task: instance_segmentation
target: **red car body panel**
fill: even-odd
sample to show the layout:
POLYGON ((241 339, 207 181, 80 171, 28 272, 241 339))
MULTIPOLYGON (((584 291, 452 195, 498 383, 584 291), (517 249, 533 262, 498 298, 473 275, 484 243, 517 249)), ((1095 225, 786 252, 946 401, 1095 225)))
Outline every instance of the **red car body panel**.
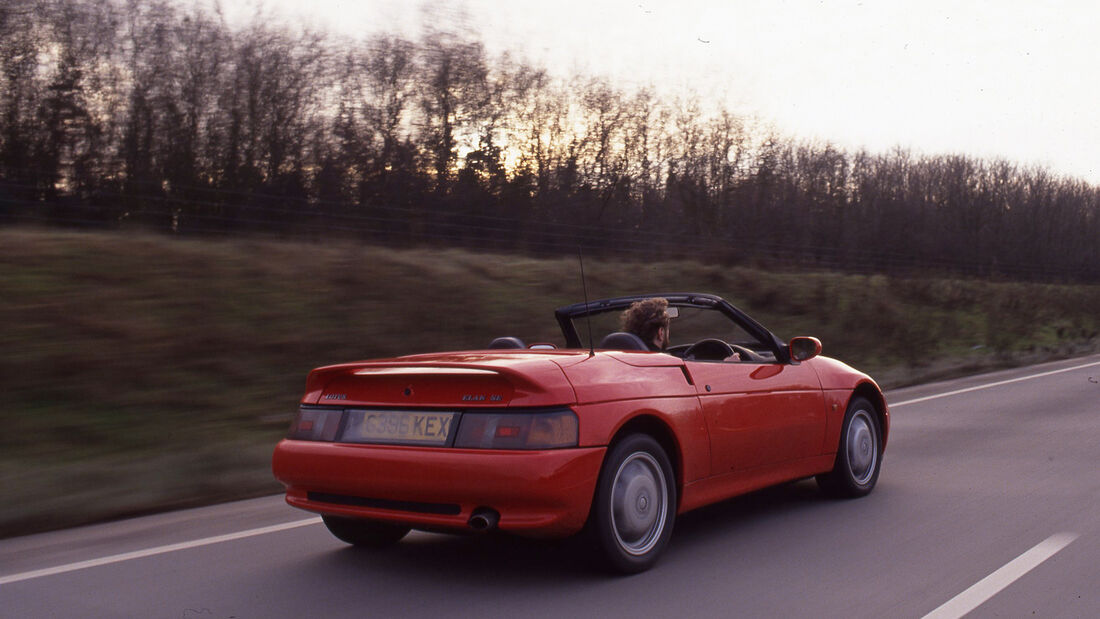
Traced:
POLYGON ((322 367, 310 373, 302 404, 349 403, 366 406, 470 406, 472 401, 461 399, 465 395, 499 395, 502 399, 477 401, 477 406, 536 406, 566 404, 576 401, 573 389, 558 365, 553 362, 557 356, 565 359, 586 357, 582 353, 548 351, 537 353, 522 351, 495 352, 483 351, 420 355, 322 367))
POLYGON ((643 400, 623 400, 577 407, 578 416, 585 420, 581 425, 581 446, 606 446, 619 431, 630 422, 645 418, 655 420, 668 430, 669 435, 674 437, 674 453, 670 455, 681 464, 677 467, 678 481, 681 485, 710 475, 710 452, 709 437, 696 398, 654 398, 643 400))
POLYGON ((523 452, 347 444, 284 440, 278 445, 273 462, 274 475, 287 485, 287 502, 296 507, 324 513, 409 523, 424 528, 463 529, 476 507, 493 506, 500 514, 499 528, 532 536, 563 537, 581 530, 588 512, 576 506, 590 503, 605 448, 601 447, 523 452), (385 497, 392 507, 397 502, 458 506, 455 514, 416 512, 383 507, 339 505, 310 500, 307 493, 363 497, 385 497))
POLYGON ((572 384, 579 404, 648 398, 657 396, 670 397, 692 397, 696 395, 696 390, 683 370, 684 363, 672 356, 645 352, 610 352, 588 357, 587 352, 580 361, 561 363, 565 375, 572 384), (650 361, 650 365, 639 365, 644 360, 650 361))
POLYGON ((868 376, 835 359, 827 357, 817 357, 804 363, 812 366, 819 377, 826 402, 827 424, 823 449, 835 451, 841 431, 841 425, 848 402, 856 392, 869 398, 877 407, 881 415, 881 443, 884 450, 888 442, 890 427, 890 417, 888 407, 877 384, 868 376))
POLYGON ((747 471, 811 455, 820 455, 822 442, 825 432, 823 395, 816 373, 807 365, 687 362, 687 366, 695 381, 710 436, 712 451, 711 475, 719 475, 734 471, 747 471))

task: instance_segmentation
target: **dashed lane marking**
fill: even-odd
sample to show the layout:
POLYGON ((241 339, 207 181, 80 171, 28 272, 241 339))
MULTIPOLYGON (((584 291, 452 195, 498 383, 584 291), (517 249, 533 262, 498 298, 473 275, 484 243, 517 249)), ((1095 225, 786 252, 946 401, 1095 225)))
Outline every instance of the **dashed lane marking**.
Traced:
POLYGON ((970 612, 1070 544, 1079 536, 1074 533, 1058 533, 1038 544, 926 615, 922 619, 958 619, 970 612))

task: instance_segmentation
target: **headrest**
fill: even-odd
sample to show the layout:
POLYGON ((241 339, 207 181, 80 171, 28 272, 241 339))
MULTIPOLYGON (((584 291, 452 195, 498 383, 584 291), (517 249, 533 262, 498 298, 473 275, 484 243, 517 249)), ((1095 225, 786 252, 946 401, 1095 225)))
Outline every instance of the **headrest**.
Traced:
POLYGON ((526 347, 522 340, 511 336, 497 337, 489 343, 488 349, 522 349, 526 347))
POLYGON ((649 348, 640 337, 633 333, 625 332, 615 332, 606 336, 601 342, 598 348, 602 349, 631 350, 648 351, 649 348))

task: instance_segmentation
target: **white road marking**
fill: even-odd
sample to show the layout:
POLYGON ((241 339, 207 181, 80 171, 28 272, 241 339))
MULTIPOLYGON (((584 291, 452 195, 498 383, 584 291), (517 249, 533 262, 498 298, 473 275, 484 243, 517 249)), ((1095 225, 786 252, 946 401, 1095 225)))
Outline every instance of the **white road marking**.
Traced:
POLYGON ((938 394, 917 398, 896 403, 890 403, 888 408, 893 409, 898 407, 969 392, 985 389, 1033 379, 1095 366, 1100 366, 1100 361, 1041 373, 1032 375, 985 384, 938 394))
POLYGON ((47 568, 0 577, 0 585, 12 583, 94 567, 162 554, 277 532, 323 522, 320 517, 315 517, 301 520, 179 543, 161 546, 47 568))
POLYGON ((1048 538, 926 615, 922 619, 958 619, 967 614, 1067 546, 1079 536, 1074 533, 1058 533, 1048 538))

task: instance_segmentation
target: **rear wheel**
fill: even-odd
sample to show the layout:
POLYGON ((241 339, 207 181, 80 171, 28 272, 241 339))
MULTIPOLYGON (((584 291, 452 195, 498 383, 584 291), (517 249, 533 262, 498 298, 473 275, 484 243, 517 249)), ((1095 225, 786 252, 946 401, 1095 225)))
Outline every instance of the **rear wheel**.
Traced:
POLYGON ((382 548, 396 543, 409 533, 410 528, 383 522, 361 519, 327 515, 321 517, 329 531, 340 540, 356 546, 371 548, 382 548))
POLYGON ((866 495, 874 488, 881 468, 882 445, 877 413, 873 405, 866 398, 857 397, 851 401, 845 415, 834 468, 829 473, 817 476, 818 485, 828 494, 840 497, 857 497, 866 495))
POLYGON ((647 435, 636 434, 627 437, 611 448, 601 471, 589 524, 590 530, 608 567, 622 573, 637 573, 650 568, 656 561, 670 539, 676 513, 676 486, 672 468, 666 453, 656 440, 647 435))

